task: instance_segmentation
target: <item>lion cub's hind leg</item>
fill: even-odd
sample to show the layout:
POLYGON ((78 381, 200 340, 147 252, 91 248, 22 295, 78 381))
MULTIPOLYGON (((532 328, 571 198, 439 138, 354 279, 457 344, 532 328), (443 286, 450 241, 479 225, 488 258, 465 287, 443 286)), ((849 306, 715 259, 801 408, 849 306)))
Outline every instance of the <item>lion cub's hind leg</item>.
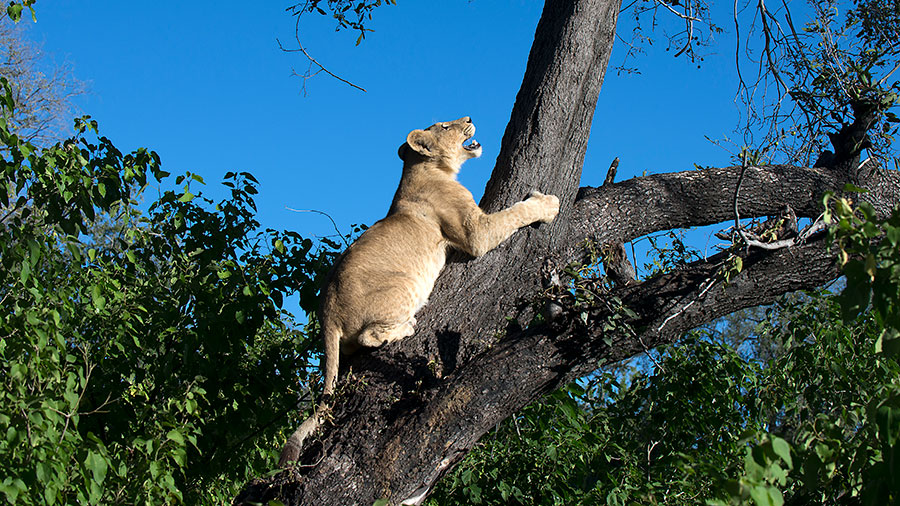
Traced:
POLYGON ((358 337, 358 343, 365 347, 378 347, 406 337, 414 335, 414 326, 416 322, 414 318, 401 323, 384 323, 378 322, 367 325, 361 332, 358 337))

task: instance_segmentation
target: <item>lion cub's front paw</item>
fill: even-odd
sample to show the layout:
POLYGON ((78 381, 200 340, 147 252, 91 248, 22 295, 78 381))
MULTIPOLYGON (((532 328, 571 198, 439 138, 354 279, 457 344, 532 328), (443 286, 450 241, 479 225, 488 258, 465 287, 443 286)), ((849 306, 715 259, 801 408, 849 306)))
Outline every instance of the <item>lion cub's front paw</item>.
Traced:
POLYGON ((538 220, 539 222, 549 223, 556 217, 559 211, 559 199, 554 195, 545 195, 538 191, 534 190, 530 194, 528 201, 535 201, 540 205, 541 215, 538 220))

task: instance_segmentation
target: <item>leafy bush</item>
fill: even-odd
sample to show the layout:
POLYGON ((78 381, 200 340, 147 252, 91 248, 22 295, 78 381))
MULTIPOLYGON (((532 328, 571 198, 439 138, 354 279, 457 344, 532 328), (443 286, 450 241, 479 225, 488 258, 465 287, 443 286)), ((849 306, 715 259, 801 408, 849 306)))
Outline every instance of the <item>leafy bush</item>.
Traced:
MULTIPOLYGON (((184 191, 165 191, 143 212, 137 204, 151 177, 159 181, 167 177, 155 153, 142 149, 123 156, 107 138, 97 135, 97 124, 87 118, 77 121, 77 136, 44 150, 21 140, 0 120, 2 155, 0 194, 0 384, 0 492, 12 504, 154 504, 180 502, 206 504, 229 502, 244 481, 272 469, 285 428, 295 424, 299 380, 305 373, 310 346, 303 331, 282 307, 284 299, 297 291, 303 310, 315 310, 317 281, 336 254, 329 248, 314 250, 312 242, 294 233, 260 229, 255 213, 256 180, 248 173, 225 175, 230 197, 216 204, 193 192, 203 179, 191 173, 175 179, 184 191)), ((9 86, 3 78, 3 112, 13 108, 9 86)))

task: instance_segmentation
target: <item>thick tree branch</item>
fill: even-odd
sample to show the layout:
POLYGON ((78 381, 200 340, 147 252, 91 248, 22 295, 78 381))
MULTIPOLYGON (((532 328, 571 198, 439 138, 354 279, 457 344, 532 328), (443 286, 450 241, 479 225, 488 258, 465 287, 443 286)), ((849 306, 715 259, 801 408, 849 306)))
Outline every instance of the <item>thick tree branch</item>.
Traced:
MULTIPOLYGON (((610 185, 581 188, 575 203, 566 241, 575 247, 585 238, 598 242, 621 241, 625 242, 644 235, 666 230, 708 225, 727 221, 734 218, 733 197, 741 170, 739 166, 643 176, 610 185), (634 209, 635 202, 642 203, 642 209, 634 209), (640 213, 640 219, 635 219, 636 213, 640 213)), ((849 174, 821 167, 811 168, 780 165, 749 167, 745 173, 739 204, 741 216, 747 218, 774 215, 782 211, 785 205, 789 205, 799 217, 815 218, 822 212, 821 201, 825 191, 840 191, 851 179, 849 174)), ((861 182, 871 193, 866 197, 884 216, 897 201, 900 175, 897 171, 880 171, 861 182)))
MULTIPOLYGON (((568 242, 573 243, 585 237, 600 242, 612 240, 628 241, 641 236, 660 231, 719 223, 734 219, 733 198, 741 170, 740 166, 728 167, 660 174, 635 178, 611 185, 581 188, 577 199, 569 232, 568 242), (635 220, 634 202, 644 202, 640 220, 635 220), (598 229, 597 223, 605 224, 598 229)), ((742 217, 755 217, 776 214, 788 203, 800 217, 813 217, 821 213, 821 196, 825 191, 840 188, 846 179, 828 169, 820 168, 807 168, 775 165, 747 168, 739 206, 742 217)))

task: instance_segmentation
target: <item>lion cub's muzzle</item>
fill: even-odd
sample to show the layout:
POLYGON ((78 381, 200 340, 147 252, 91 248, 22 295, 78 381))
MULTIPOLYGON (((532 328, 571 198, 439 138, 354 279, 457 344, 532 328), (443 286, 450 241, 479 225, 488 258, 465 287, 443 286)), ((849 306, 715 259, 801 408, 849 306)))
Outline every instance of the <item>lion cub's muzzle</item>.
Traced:
POLYGON ((472 139, 474 135, 475 131, 475 127, 470 121, 466 126, 463 131, 464 136, 463 147, 467 152, 474 154, 477 156, 480 155, 481 146, 476 140, 472 139), (468 144, 464 143, 470 139, 473 140, 468 144))

